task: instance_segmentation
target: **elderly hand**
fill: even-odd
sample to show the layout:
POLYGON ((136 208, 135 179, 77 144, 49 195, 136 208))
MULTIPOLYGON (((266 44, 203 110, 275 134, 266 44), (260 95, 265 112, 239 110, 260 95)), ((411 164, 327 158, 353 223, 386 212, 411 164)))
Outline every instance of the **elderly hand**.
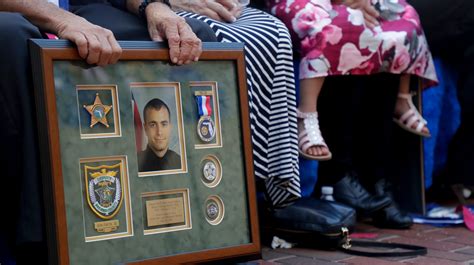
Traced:
POLYGON ((370 0, 342 0, 342 4, 354 9, 358 9, 362 11, 365 21, 366 25, 371 28, 373 28, 379 25, 379 23, 377 19, 379 17, 379 13, 376 10, 371 4, 370 0))
POLYGON ((190 26, 186 23, 185 19, 177 15, 167 6, 161 3, 154 2, 148 5, 146 9, 146 14, 150 36, 153 41, 160 41, 167 40, 169 45, 171 61, 179 65, 183 64, 187 64, 193 61, 197 61, 202 52, 201 40, 195 35, 190 26))
POLYGON ((111 31, 102 27, 94 25, 82 18, 71 14, 70 16, 63 20, 55 26, 58 37, 69 40, 75 43, 77 47, 80 56, 90 64, 96 64, 100 66, 104 66, 109 64, 113 64, 117 62, 122 52, 122 50, 111 31))
POLYGON ((242 8, 239 4, 238 0, 173 0, 169 3, 171 3, 173 10, 182 10, 206 16, 215 20, 225 22, 233 22, 241 15, 242 8))

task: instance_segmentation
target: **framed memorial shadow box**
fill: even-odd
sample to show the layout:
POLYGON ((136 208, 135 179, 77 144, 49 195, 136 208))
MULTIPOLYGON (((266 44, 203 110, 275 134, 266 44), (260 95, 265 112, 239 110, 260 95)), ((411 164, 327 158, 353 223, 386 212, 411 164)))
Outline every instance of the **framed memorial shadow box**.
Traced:
POLYGON ((243 44, 204 43, 200 61, 184 66, 177 66, 170 63, 167 49, 154 42, 119 42, 124 51, 118 63, 104 67, 93 67, 84 63, 74 48, 67 41, 47 40, 30 40, 34 77, 40 144, 49 253, 51 264, 191 264, 260 254, 255 186, 254 181, 243 44))

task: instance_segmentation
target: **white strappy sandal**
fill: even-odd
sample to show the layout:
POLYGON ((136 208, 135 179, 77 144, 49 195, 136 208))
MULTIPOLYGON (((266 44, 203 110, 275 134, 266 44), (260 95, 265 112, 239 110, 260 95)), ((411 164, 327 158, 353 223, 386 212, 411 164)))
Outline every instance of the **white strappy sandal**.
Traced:
POLYGON ((318 114, 317 112, 311 112, 307 113, 301 112, 297 109, 297 117, 303 120, 303 128, 299 130, 298 142, 299 148, 299 153, 304 157, 308 159, 315 160, 324 161, 332 159, 332 153, 328 150, 329 154, 319 156, 315 155, 311 155, 307 153, 308 149, 313 146, 318 147, 328 147, 323 138, 319 127, 318 114))
POLYGON ((411 94, 399 93, 397 98, 405 99, 408 103, 409 109, 399 117, 394 117, 392 120, 405 130, 417 135, 425 137, 431 137, 431 134, 423 132, 422 129, 428 124, 427 122, 418 111, 413 103, 411 94), (418 125, 413 129, 413 125, 418 122, 418 125))

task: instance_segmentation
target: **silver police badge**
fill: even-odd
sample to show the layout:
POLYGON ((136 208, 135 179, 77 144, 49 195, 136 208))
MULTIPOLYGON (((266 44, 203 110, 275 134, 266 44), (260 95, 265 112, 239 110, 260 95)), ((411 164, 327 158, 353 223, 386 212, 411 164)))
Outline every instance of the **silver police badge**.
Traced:
POLYGON ((88 204, 92 211, 99 217, 103 219, 112 219, 119 211, 123 198, 123 194, 121 182, 121 171, 120 173, 121 163, 111 166, 106 165, 95 167, 85 165, 85 179, 87 186, 86 192, 88 204))
POLYGON ((221 163, 217 157, 213 155, 206 155, 201 161, 202 171, 201 180, 206 187, 212 188, 216 187, 220 182, 222 179, 222 167, 221 163))
POLYGON ((214 122, 210 116, 201 116, 198 122, 197 128, 197 132, 201 140, 205 142, 209 142, 213 140, 214 139, 216 134, 214 122))
POLYGON ((215 163, 213 161, 210 161, 206 162, 203 168, 203 171, 204 177, 207 181, 211 182, 215 180, 217 175, 217 171, 215 163))

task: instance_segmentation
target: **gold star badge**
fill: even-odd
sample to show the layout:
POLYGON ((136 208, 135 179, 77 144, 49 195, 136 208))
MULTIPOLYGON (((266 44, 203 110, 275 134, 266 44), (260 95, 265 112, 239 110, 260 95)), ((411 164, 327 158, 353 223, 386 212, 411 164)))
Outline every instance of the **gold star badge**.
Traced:
POLYGON ((112 106, 103 105, 101 101, 98 93, 96 93, 95 101, 94 101, 93 105, 83 105, 84 108, 88 111, 91 116, 91 121, 90 128, 91 128, 95 125, 100 122, 108 128, 110 126, 109 125, 106 118, 107 113, 111 110, 112 106))

